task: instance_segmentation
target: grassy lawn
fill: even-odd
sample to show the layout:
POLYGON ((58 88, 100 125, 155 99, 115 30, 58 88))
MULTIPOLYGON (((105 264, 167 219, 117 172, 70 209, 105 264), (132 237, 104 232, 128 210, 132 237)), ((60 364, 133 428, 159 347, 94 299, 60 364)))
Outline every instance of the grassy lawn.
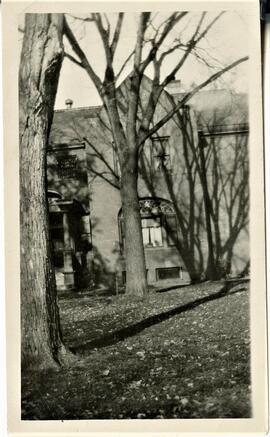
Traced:
POLYGON ((76 353, 76 359, 71 367, 47 372, 31 372, 22 376, 22 419, 59 419, 184 418, 231 418, 250 417, 249 318, 248 282, 225 284, 217 282, 180 288, 160 293, 152 293, 141 301, 120 296, 94 296, 89 293, 82 293, 60 299, 61 318, 65 343, 76 353))

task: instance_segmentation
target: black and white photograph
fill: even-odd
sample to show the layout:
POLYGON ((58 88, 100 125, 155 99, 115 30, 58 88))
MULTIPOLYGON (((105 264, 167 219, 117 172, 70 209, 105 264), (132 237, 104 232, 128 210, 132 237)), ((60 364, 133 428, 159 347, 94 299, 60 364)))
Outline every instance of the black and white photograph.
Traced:
MULTIPOLYGON (((252 126, 250 122, 252 22, 248 8, 229 9, 219 5, 183 8, 180 1, 177 8, 130 6, 130 10, 106 4, 67 12, 28 12, 27 8, 17 15, 18 67, 18 129, 20 264, 20 421, 78 421, 151 419, 162 423, 163 419, 252 419, 254 415, 252 365, 250 280, 254 271, 250 239, 250 191, 252 126)), ((264 147, 259 133, 256 146, 260 156, 264 147)), ((264 192, 258 184, 258 202, 264 192)))

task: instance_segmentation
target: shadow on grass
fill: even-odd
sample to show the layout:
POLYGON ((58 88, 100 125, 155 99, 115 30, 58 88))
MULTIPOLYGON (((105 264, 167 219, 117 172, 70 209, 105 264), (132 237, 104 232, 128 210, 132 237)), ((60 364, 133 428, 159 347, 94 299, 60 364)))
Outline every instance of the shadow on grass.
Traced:
POLYGON ((167 287, 154 288, 154 291, 157 293, 161 293, 177 289, 180 289, 188 287, 192 284, 190 282, 185 284, 167 286, 167 287))
POLYGON ((82 354, 87 353, 94 349, 110 346, 124 340, 129 337, 135 336, 136 335, 145 329, 169 319, 174 316, 194 309, 195 308, 206 303, 225 297, 226 295, 230 295, 247 290, 243 287, 234 291, 229 291, 243 282, 249 282, 244 280, 230 282, 225 284, 219 292, 210 295, 193 301, 159 314, 154 315, 130 326, 121 329, 89 342, 70 348, 72 352, 82 354))

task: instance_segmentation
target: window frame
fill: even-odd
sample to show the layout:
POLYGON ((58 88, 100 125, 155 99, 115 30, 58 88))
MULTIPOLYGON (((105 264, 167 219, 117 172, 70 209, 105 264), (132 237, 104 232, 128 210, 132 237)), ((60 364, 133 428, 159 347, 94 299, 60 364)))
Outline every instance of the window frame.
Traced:
POLYGON ((159 136, 157 137, 152 137, 151 139, 152 143, 151 152, 151 164, 152 172, 157 173, 164 171, 171 172, 172 172, 171 148, 171 146, 169 141, 170 137, 168 136, 159 136), (157 146, 155 146, 155 144, 159 144, 159 146, 162 150, 164 152, 162 144, 162 140, 166 142, 165 151, 166 153, 158 155, 154 154, 154 152, 158 153, 157 146), (164 163, 164 157, 168 157, 169 159, 169 167, 165 166, 164 163), (155 166, 158 157, 160 160, 161 165, 158 167, 155 166))
POLYGON ((182 266, 173 266, 169 267, 159 267, 155 269, 156 277, 156 281, 159 281, 171 279, 181 279, 181 276, 182 266), (178 273, 174 276, 172 277, 166 277, 162 278, 159 276, 162 276, 162 272, 164 273, 168 273, 168 274, 173 271, 178 273))
MULTIPOLYGON (((154 220, 159 219, 159 226, 157 226, 155 227, 160 229, 161 239, 161 245, 155 245, 151 244, 147 245, 143 244, 144 246, 144 248, 150 249, 154 248, 153 249, 164 247, 164 241, 163 228, 163 224, 162 215, 156 215, 158 216, 152 215, 148 215, 150 216, 141 216, 141 228, 150 230, 156 228, 153 226, 143 227, 142 224, 142 220, 149 219, 154 220)), ((151 233, 149 230, 149 236, 151 241, 151 233)))
MULTIPOLYGON (((153 249, 163 248, 163 249, 176 247, 179 240, 179 225, 176 213, 171 202, 165 199, 157 198, 150 198, 142 198, 138 201, 145 202, 149 200, 151 203, 156 202, 157 206, 152 206, 149 211, 142 211, 143 207, 143 203, 140 203, 140 207, 141 229, 143 229, 142 220, 145 219, 159 220, 159 226, 156 227, 160 229, 161 233, 162 245, 148 245, 144 244, 144 248, 152 250, 153 249), (173 238, 169 236, 168 230, 169 226, 168 223, 172 218, 174 222, 172 231, 176 238, 173 241, 173 238), (162 201, 170 204, 170 210, 167 211, 165 205, 161 208, 162 201), (153 213, 151 209, 158 209, 158 211, 153 213)), ((124 256, 125 242, 124 219, 123 217, 122 208, 118 215, 118 229, 119 241, 120 253, 124 256)), ((151 229, 151 226, 144 228, 151 229)))

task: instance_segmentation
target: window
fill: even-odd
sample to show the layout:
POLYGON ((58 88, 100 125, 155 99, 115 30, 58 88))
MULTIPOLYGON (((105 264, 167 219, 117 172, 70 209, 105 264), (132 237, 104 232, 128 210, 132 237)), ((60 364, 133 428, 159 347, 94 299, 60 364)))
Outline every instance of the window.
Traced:
MULTIPOLYGON (((161 217, 149 217, 147 218, 142 218, 141 221, 143 239, 143 243, 145 247, 159 247, 163 245, 162 236, 161 217)), ((124 225, 122 217, 119 221, 119 225, 120 239, 122 249, 124 249, 125 244, 125 240, 124 225)))
POLYGON ((153 167, 154 171, 171 170, 171 160, 170 151, 169 138, 167 137, 159 137, 157 138, 152 138, 152 142, 153 146, 152 151, 152 157, 153 167))
MULTIPOLYGON (((144 198, 139 200, 143 241, 144 247, 149 248, 168 247, 175 246, 178 240, 178 224, 173 205, 171 202, 165 199, 156 198, 152 198, 144 198)), ((119 232, 119 238, 121 251, 122 253, 125 246, 125 236, 124 221, 121 209, 118 216, 119 232)))
POLYGON ((64 256, 63 252, 54 252, 53 255, 53 259, 54 267, 57 268, 63 268, 64 266, 64 256))
POLYGON ((52 241, 54 253, 55 252, 63 251, 64 249, 64 243, 63 232, 59 231, 58 230, 57 235, 54 230, 52 233, 52 241))
POLYGON ((50 229, 62 229, 63 227, 63 214, 61 213, 50 213, 49 215, 49 219, 50 229))
POLYGON ((62 179, 68 179, 73 178, 76 176, 77 166, 77 156, 75 155, 69 155, 71 156, 59 157, 57 158, 59 171, 59 174, 62 179))
POLYGON ((162 240, 161 220, 160 217, 153 218, 151 217, 149 218, 142 218, 141 220, 142 228, 143 242, 145 247, 156 247, 161 246, 163 245, 162 240))
POLYGON ((168 268, 160 268, 156 269, 156 276, 157 280, 173 279, 177 279, 180 277, 180 273, 181 267, 172 267, 168 268))
POLYGON ((52 240, 53 248, 54 252, 62 251, 64 248, 64 242, 63 221, 63 214, 61 213, 50 213, 49 215, 50 235, 52 240))

